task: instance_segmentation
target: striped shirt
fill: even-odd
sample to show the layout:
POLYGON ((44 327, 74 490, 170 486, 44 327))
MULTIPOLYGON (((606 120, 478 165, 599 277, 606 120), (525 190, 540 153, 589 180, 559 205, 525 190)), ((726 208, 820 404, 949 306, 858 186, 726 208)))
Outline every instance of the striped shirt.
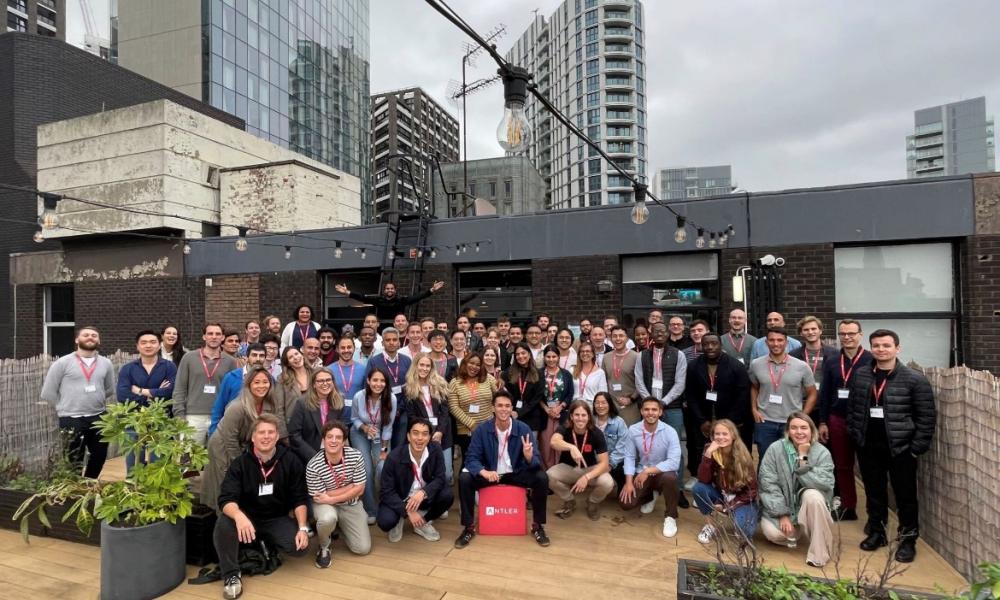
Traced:
MULTIPOLYGON (((310 496, 315 496, 325 492, 343 488, 349 485, 366 485, 366 472, 360 451, 345 445, 341 462, 333 465, 328 463, 323 450, 319 451, 306 465, 305 475, 308 492, 310 496)), ((360 500, 357 498, 344 504, 352 505, 360 500)))

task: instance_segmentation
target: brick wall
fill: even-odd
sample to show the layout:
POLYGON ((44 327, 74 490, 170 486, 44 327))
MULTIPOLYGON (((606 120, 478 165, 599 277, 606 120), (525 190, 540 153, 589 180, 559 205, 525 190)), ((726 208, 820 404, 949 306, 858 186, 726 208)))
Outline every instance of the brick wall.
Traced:
POLYGON ((43 353, 43 287, 38 285, 21 285, 16 288, 17 297, 15 318, 17 323, 16 353, 13 358, 26 358, 43 353))
POLYGON ((246 275, 229 275, 212 277, 213 285, 205 288, 205 322, 217 322, 222 324, 225 330, 231 328, 243 332, 245 324, 249 319, 260 319, 259 275, 254 274, 246 275))
POLYGON ((964 363, 971 368, 989 370, 994 373, 1000 373, 1000 315, 995 311, 1000 311, 1000 235, 977 235, 968 238, 962 246, 960 255, 963 272, 962 285, 964 319, 962 326, 964 363))
POLYGON ((561 324, 582 318, 601 319, 606 315, 615 315, 621 317, 622 304, 621 295, 621 270, 619 257, 614 255, 538 260, 532 261, 532 305, 534 313, 545 312, 561 324), (609 280, 614 284, 611 292, 599 292, 596 283, 601 280, 609 280))
POLYGON ((316 271, 296 271, 281 273, 260 273, 259 278, 259 309, 261 317, 270 314, 278 315, 283 324, 293 320, 295 309, 302 304, 306 304, 313 308, 315 321, 322 316, 322 292, 321 277, 316 271))

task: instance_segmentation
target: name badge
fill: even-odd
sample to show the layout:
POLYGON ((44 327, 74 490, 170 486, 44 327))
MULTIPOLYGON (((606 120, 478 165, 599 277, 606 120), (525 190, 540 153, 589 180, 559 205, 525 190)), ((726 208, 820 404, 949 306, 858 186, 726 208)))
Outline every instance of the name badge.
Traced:
POLYGON ((656 388, 662 389, 663 387, 663 382, 662 378, 656 377, 655 376, 652 380, 651 387, 656 388))
POLYGON ((838 388, 837 393, 837 397, 840 399, 848 399, 849 397, 849 389, 845 388, 838 388))
POLYGON ((396 395, 398 395, 402 393, 402 386, 395 386, 391 388, 392 393, 396 395))
POLYGON ((261 483, 259 486, 259 490, 258 495, 261 496, 268 496, 273 495, 273 483, 261 483))
POLYGON ((783 397, 779 394, 769 394, 768 401, 773 404, 779 404, 777 405, 783 404, 783 397))
POLYGON ((479 405, 477 404, 470 404, 469 407, 469 413, 471 414, 475 414, 479 413, 479 405))
POLYGON ((518 400, 515 406, 515 408, 519 410, 520 409, 523 407, 523 401, 519 400, 518 400))
POLYGON ((653 386, 652 391, 651 390, 651 395, 658 398, 662 397, 663 393, 662 392, 662 388, 653 386))
POLYGON ((344 399, 344 406, 347 407, 351 407, 353 403, 353 398, 347 397, 345 398, 344 399))
POLYGON ((622 389, 622 385, 620 384, 612 384, 612 391, 621 391, 622 389))
POLYGON ((884 408, 880 406, 878 407, 870 407, 870 417, 875 418, 884 419, 884 408))
POLYGON ((203 389, 203 393, 210 394, 215 394, 216 392, 216 386, 214 385, 205 385, 203 389))
POLYGON ((429 417, 428 420, 432 426, 437 427, 438 423, 438 418, 436 417, 429 417))
POLYGON ((815 386, 817 393, 820 389, 820 382, 816 381, 818 382, 815 382, 815 386))
POLYGON ((706 391, 706 399, 707 401, 716 402, 717 400, 718 393, 714 391, 706 391))
POLYGON ((91 385, 87 385, 84 387, 84 391, 88 393, 93 393, 97 391, 96 385, 90 384, 91 385))

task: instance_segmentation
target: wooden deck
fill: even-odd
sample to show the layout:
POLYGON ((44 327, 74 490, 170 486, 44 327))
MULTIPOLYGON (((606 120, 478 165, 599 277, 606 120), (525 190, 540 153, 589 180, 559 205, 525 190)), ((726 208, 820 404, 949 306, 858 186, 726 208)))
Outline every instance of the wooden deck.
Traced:
MULTIPOLYGON (((661 505, 653 514, 623 513, 609 499, 598 522, 591 522, 581 510, 565 521, 553 517, 554 503, 550 502, 548 531, 553 545, 542 549, 529 537, 510 538, 477 536, 468 548, 456 551, 451 544, 460 531, 457 502, 448 519, 434 523, 443 536, 440 542, 430 544, 407 529, 401 543, 389 544, 384 533, 373 527, 373 551, 365 557, 352 556, 339 541, 334 543, 332 568, 324 570, 315 569, 312 556, 289 560, 271 576, 244 579, 244 598, 314 600, 338 598, 375 600, 552 599, 574 600, 618 595, 629 600, 674 598, 676 594, 676 558, 712 559, 695 538, 703 523, 696 509, 681 510, 678 535, 671 539, 661 537, 661 505)), ((35 538, 26 546, 16 532, 0 531, 0 592, 5 599, 38 598, 91 599, 99 597, 99 548, 44 538, 35 538)), ((950 593, 966 585, 963 578, 921 540, 916 561, 894 582, 897 586, 932 592, 938 584, 950 593)), ((805 566, 805 547, 794 550, 772 545, 758 535, 756 542, 765 552, 767 565, 786 565, 789 570, 824 576, 820 570, 805 566)), ((861 521, 845 523, 841 530, 843 550, 840 566, 842 576, 852 577, 863 554, 856 546, 863 537, 861 521)), ((166 597, 173 599, 221 598, 221 583, 192 586, 185 583, 166 597)), ((883 549, 871 562, 873 569, 881 566, 886 555, 883 549)), ((122 467, 111 462, 108 469, 112 475, 122 467)), ((195 576, 197 569, 189 566, 189 576, 195 576)), ((824 575, 833 577, 831 568, 824 575)))

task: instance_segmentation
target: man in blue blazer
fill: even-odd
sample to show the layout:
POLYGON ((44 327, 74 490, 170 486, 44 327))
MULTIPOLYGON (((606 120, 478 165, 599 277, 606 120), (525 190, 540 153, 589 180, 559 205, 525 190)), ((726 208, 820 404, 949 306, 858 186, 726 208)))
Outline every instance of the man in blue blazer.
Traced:
POLYGON ((479 425, 474 431, 459 480, 462 532, 455 542, 455 548, 465 548, 475 535, 476 492, 482 488, 499 484, 517 486, 530 490, 533 515, 531 530, 534 538, 542 547, 550 545, 550 541, 544 530, 548 489, 548 478, 541 466, 540 456, 535 447, 535 438, 529 426, 522 422, 511 418, 513 407, 512 399, 507 391, 499 390, 493 398, 494 418, 479 425))

